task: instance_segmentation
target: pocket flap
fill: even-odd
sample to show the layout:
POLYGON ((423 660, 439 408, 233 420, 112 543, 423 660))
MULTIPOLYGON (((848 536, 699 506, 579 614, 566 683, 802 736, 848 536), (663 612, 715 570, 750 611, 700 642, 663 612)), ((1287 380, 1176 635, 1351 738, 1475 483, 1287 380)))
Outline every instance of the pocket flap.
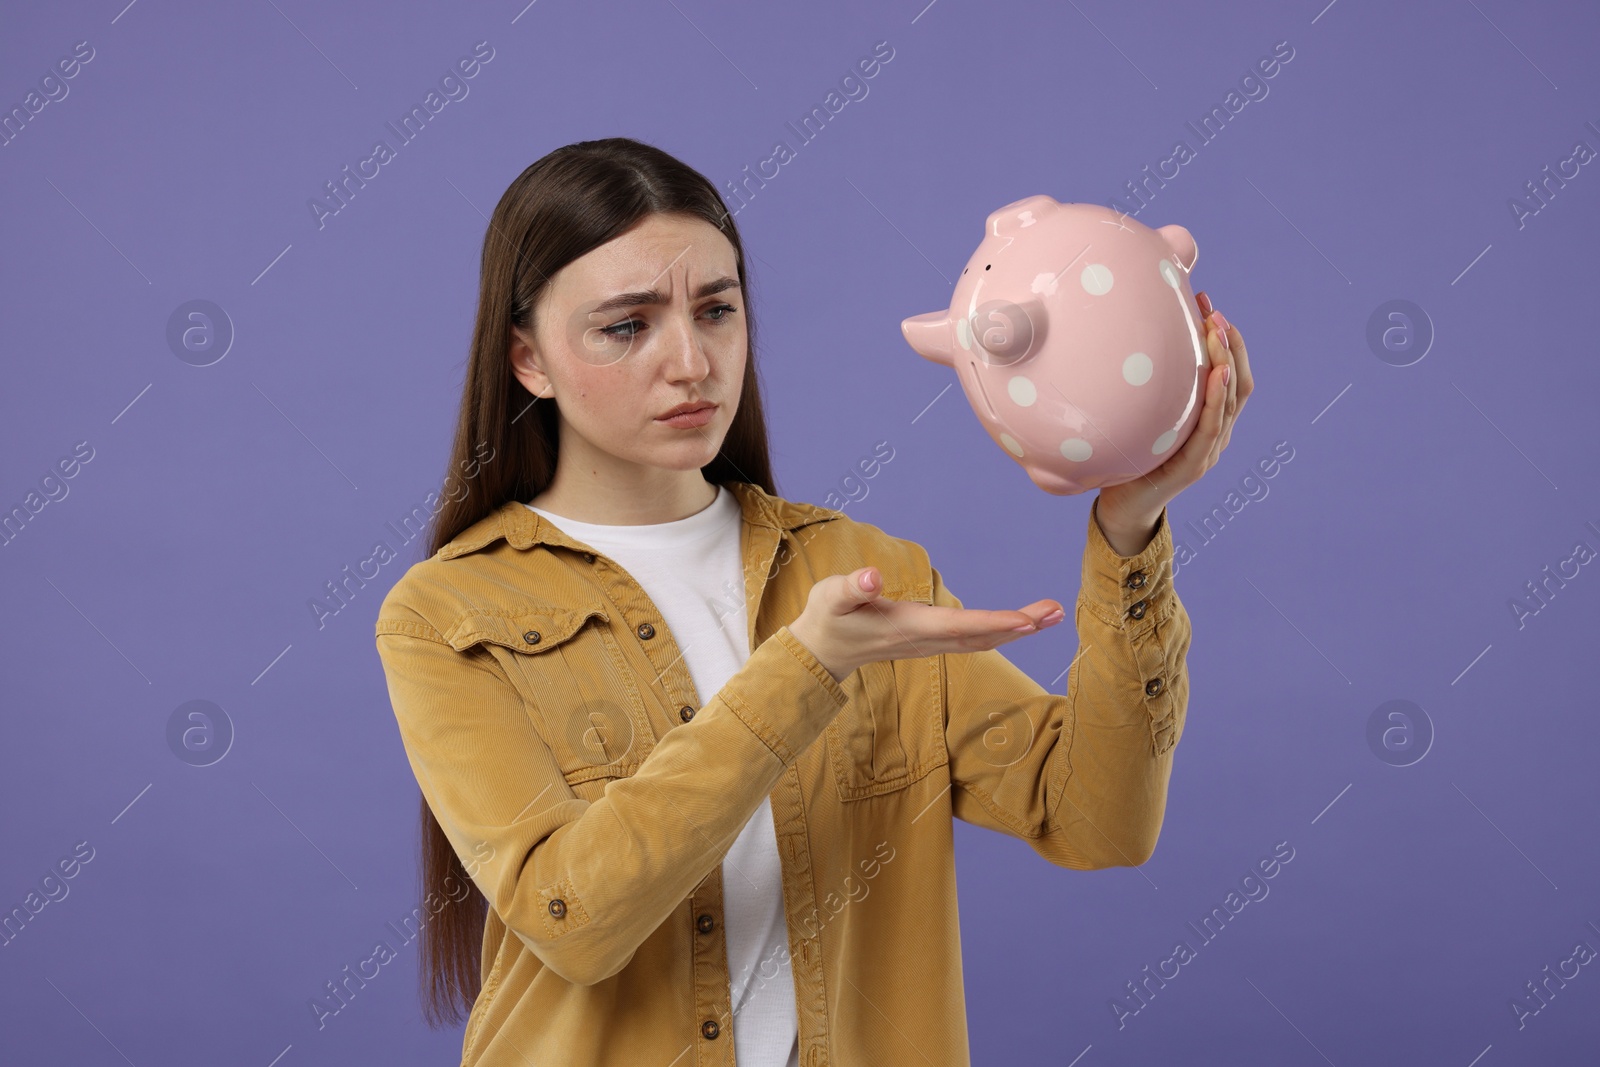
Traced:
POLYGON ((558 608, 550 607, 518 612, 483 612, 464 615, 442 635, 457 652, 479 643, 497 644, 519 652, 536 654, 557 647, 578 632, 590 617, 608 618, 605 608, 598 604, 577 608, 558 608))

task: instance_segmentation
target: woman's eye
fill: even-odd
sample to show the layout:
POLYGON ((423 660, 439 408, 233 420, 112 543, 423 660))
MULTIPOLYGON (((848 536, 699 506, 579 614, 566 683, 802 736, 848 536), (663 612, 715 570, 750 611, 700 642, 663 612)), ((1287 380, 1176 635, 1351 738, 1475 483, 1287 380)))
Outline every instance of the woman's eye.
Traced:
MULTIPOLYGON (((635 336, 645 324, 641 320, 631 319, 608 327, 600 328, 599 332, 614 337, 631 338, 635 336)), ((705 314, 717 316, 711 320, 716 323, 721 323, 727 320, 728 316, 737 312, 737 308, 727 304, 722 304, 711 309, 705 314)))

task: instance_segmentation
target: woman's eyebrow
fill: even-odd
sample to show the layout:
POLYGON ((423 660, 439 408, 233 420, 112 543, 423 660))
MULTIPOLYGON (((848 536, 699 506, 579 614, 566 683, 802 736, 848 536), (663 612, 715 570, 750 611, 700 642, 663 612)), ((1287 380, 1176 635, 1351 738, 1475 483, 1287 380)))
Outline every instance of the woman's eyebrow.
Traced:
MULTIPOLYGON (((661 291, 654 289, 623 293, 604 300, 593 308, 590 313, 595 314, 636 306, 661 304, 666 302, 661 291)), ((697 300, 731 288, 737 288, 740 284, 737 279, 726 276, 701 285, 692 296, 697 300)))

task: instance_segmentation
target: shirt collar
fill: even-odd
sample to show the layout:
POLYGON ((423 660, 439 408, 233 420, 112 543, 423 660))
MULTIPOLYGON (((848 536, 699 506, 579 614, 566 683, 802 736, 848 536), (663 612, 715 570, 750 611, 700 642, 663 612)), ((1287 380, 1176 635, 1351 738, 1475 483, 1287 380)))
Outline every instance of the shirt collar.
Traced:
MULTIPOLYGON (((438 558, 448 560, 487 548, 502 539, 513 548, 526 550, 536 545, 558 545, 575 549, 583 546, 518 500, 509 500, 485 517, 467 528, 440 549, 438 558)), ((788 500, 768 493, 757 484, 735 480, 721 483, 737 497, 745 524, 767 527, 783 533, 811 523, 842 517, 841 511, 812 504, 788 500)))

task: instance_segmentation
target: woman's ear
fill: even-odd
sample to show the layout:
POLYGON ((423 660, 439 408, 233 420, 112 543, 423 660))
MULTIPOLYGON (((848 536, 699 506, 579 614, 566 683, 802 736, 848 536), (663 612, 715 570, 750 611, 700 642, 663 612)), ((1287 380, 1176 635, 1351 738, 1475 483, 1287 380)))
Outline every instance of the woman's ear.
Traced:
POLYGON ((508 356, 513 373, 528 392, 537 397, 553 397, 553 384, 540 366, 540 361, 530 338, 516 327, 512 327, 508 356))

